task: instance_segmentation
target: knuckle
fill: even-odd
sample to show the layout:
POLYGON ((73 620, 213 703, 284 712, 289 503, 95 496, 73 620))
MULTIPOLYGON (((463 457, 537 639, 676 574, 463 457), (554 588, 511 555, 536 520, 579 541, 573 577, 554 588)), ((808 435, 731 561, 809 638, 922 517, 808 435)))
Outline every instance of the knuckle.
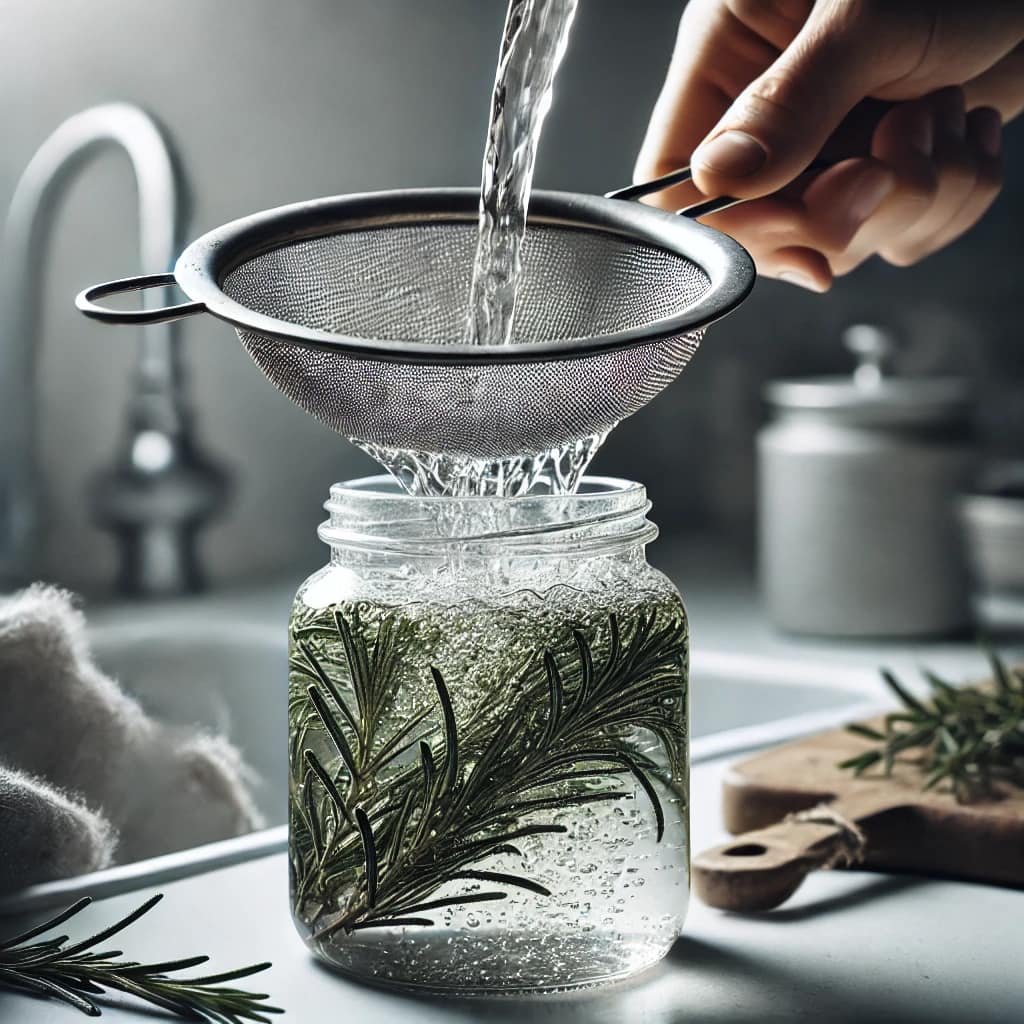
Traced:
POLYGON ((892 0, 836 0, 834 5, 841 17, 846 21, 860 27, 874 26, 890 18, 892 13, 892 0))
POLYGON ((830 258, 830 263, 834 276, 839 277, 844 276, 859 267, 873 253, 865 251, 846 250, 842 253, 830 258))
POLYGON ((745 112, 752 117, 781 115, 787 118, 798 118, 805 109, 801 94, 804 90, 791 74, 783 70, 769 72, 757 79, 744 93, 742 101, 745 112))
POLYGON ((764 0, 727 0, 726 7, 734 17, 746 25, 757 20, 758 16, 764 14, 765 10, 764 0))
POLYGON ((891 0, 833 0, 819 6, 820 16, 812 19, 813 43, 827 49, 830 54, 842 55, 855 48, 860 49, 877 31, 885 23, 891 21, 892 9, 891 0))
POLYGON ((814 0, 725 0, 724 5, 731 15, 748 28, 766 30, 783 28, 795 33, 806 19, 813 5, 814 0))
POLYGON ((851 232, 843 225, 832 222, 819 222, 812 219, 805 227, 805 236, 807 244, 820 251, 830 260, 837 259, 848 249, 851 239, 851 232))
POLYGON ((930 253, 924 247, 918 246, 909 247, 887 247, 880 250, 879 254, 883 260, 891 265, 902 268, 913 266, 925 258, 930 253))
POLYGON ((896 198, 908 211, 914 209, 923 210, 932 205, 939 193, 940 177, 937 167, 929 163, 910 169, 901 167, 897 172, 897 184, 894 194, 896 198))
POLYGON ((878 88, 883 88, 911 74, 928 57, 928 44, 919 45, 914 41, 931 37, 930 26, 935 15, 928 10, 929 5, 898 3, 893 0, 817 0, 812 17, 817 24, 822 41, 838 56, 848 56, 854 51, 871 62, 871 68, 878 88))

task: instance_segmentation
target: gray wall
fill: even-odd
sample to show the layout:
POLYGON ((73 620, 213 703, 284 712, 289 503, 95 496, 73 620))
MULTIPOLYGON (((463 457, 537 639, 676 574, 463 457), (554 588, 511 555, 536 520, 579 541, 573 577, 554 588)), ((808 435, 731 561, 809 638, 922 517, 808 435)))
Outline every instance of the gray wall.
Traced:
MULTIPOLYGON (((135 100, 158 116, 176 142, 193 190, 188 237, 246 212, 317 195, 385 187, 474 183, 478 178, 487 105, 504 0, 177 0, 8 0, 0 3, 0 92, 5 137, 0 162, 0 201, 5 203, 33 150, 61 119, 87 105, 111 99, 135 100)), ((957 247, 907 271, 870 264, 822 298, 763 282, 743 309, 713 330, 690 369, 669 393, 614 433, 595 468, 646 480, 657 504, 656 517, 671 536, 713 524, 746 545, 752 508, 752 436, 760 419, 759 384, 769 375, 842 368, 835 335, 852 318, 876 317, 898 325, 913 342, 915 361, 969 366, 990 380, 986 412, 989 435, 1004 448, 1019 446, 1024 433, 1024 407, 1012 379, 1024 376, 1024 354, 1017 317, 1024 133, 1018 126, 1010 136, 1013 181, 987 220, 957 247)), ((97 587, 112 574, 113 554, 109 540, 88 524, 81 497, 88 473, 114 451, 133 334, 88 323, 74 312, 69 299, 84 284, 137 271, 132 183, 124 162, 110 156, 90 168, 68 195, 54 233, 40 346, 42 451, 48 495, 48 574, 78 587, 97 587)), ((239 487, 231 512, 206 535, 207 559, 215 582, 283 574, 299 578, 323 559, 313 531, 330 482, 374 469, 371 462, 273 392, 222 325, 195 321, 183 329, 204 442, 236 471, 239 487)), ((626 181, 669 55, 681 2, 585 0, 548 124, 537 173, 539 186, 600 192, 626 181)))

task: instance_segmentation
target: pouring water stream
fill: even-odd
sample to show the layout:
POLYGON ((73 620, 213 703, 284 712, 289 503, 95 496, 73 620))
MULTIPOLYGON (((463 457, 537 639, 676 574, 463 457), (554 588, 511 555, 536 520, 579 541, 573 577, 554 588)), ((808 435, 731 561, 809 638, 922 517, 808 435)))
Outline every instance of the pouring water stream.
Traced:
POLYGON ((576 12, 577 0, 511 0, 507 15, 494 87, 482 170, 478 245, 474 262, 466 336, 467 343, 495 345, 511 342, 518 284, 521 271, 520 248, 526 229, 526 219, 538 145, 545 118, 551 106, 554 79, 567 47, 569 32, 576 12))
MULTIPOLYGON (((512 342, 516 303, 522 272, 521 253, 537 150, 546 115, 551 105, 555 77, 564 55, 579 0, 509 0, 491 103, 481 179, 477 248, 474 259, 464 340, 467 344, 502 345, 512 342)), ((564 447, 495 462, 359 444, 366 452, 382 463, 407 491, 416 494, 515 496, 537 490, 566 495, 576 492, 583 474, 608 432, 580 439, 564 447)))

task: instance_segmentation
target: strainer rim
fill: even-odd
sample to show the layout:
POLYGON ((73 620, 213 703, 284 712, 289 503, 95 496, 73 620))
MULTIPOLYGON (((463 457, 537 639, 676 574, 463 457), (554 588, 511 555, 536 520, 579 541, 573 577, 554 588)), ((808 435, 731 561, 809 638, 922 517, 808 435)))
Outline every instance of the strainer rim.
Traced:
POLYGON ((223 224, 193 241, 180 256, 173 271, 178 284, 191 300, 201 302, 209 313, 243 330, 294 345, 382 361, 464 365, 573 359, 659 341, 703 329, 738 306, 751 291, 756 276, 752 259, 738 242, 707 225, 642 204, 577 193, 537 190, 531 196, 528 224, 548 224, 597 233, 616 234, 694 263, 710 280, 705 293, 682 312, 627 329, 588 337, 485 346, 357 337, 310 328, 261 313, 227 296, 221 284, 240 264, 287 243, 378 226, 420 225, 430 222, 473 222, 477 217, 479 191, 472 188, 416 188, 335 195, 267 209, 223 224))

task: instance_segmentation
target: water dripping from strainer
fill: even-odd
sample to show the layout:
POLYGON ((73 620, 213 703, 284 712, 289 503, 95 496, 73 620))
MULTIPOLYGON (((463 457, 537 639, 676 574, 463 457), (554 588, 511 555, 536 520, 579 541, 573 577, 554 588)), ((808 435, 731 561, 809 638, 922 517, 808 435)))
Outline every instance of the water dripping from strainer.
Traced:
POLYGON ((529 494, 571 494, 576 492, 587 468, 611 429, 598 432, 539 453, 514 456, 492 460, 390 447, 352 439, 353 443, 385 468, 409 494, 422 496, 452 496, 517 497, 529 494))

